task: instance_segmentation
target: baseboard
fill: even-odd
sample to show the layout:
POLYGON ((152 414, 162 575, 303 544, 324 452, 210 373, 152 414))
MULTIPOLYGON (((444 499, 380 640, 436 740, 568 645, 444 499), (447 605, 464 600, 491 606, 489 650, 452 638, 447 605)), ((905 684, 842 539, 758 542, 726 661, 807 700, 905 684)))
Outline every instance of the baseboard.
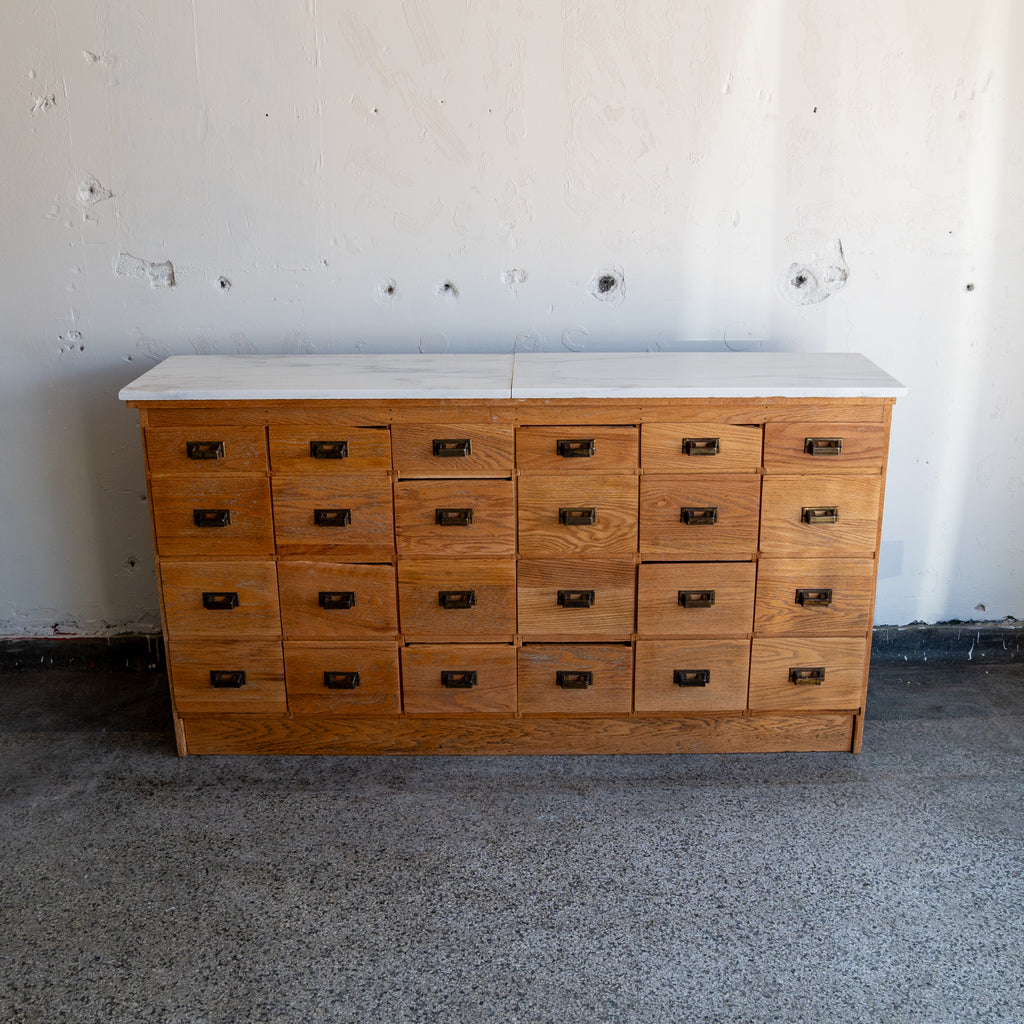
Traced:
MULTIPOLYGON (((969 663, 979 661, 993 664, 1023 661, 1024 622, 1014 620, 998 623, 988 622, 874 627, 871 658, 877 663, 969 663)), ((92 671, 152 671, 164 668, 164 646, 161 634, 127 634, 113 637, 0 638, 0 671, 5 673, 61 669, 92 671)))

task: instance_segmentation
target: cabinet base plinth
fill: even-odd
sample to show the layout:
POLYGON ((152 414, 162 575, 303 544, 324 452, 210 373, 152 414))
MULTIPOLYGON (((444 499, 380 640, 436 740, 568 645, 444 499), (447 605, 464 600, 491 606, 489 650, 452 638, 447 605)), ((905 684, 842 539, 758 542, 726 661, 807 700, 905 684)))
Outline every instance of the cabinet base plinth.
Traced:
POLYGON ((188 716, 180 720, 188 754, 279 754, 344 755, 429 754, 474 755, 641 754, 818 751, 850 752, 853 748, 855 716, 846 712, 809 715, 714 716, 670 719, 619 718, 472 718, 294 717, 241 714, 188 716))

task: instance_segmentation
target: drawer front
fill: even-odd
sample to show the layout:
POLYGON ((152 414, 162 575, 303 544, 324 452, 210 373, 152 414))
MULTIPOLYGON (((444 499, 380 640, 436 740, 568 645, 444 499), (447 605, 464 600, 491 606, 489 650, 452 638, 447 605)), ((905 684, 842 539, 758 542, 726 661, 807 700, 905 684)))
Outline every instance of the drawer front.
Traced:
POLYGON ((242 636, 280 636, 281 626, 276 565, 273 561, 253 562, 234 561, 226 562, 205 561, 201 562, 161 560, 160 570, 165 620, 170 637, 196 636, 230 638, 242 636))
POLYGON ((880 472, 885 461, 887 446, 887 426, 879 423, 806 422, 791 423, 766 423, 765 436, 764 464, 766 473, 778 472, 791 474, 852 472, 859 473, 880 472))
POLYGON ((751 563, 644 563, 639 568, 637 631, 640 636, 657 637, 734 637, 749 634, 753 624, 755 565, 751 563))
POLYGON ((759 476, 721 475, 647 475, 640 479, 640 547, 642 558, 652 560, 748 560, 755 556, 757 549, 761 480, 759 476))
POLYGON ((179 714, 204 713, 285 713, 287 709, 281 644, 267 641, 173 641, 168 642, 168 661, 170 665, 175 706, 179 714))
POLYGON ((432 424, 395 424, 392 429, 394 467, 397 475, 407 477, 499 477, 511 475, 514 467, 514 438, 512 424, 474 423, 436 423, 432 424))
POLYGON ((352 640, 394 639, 398 631, 395 570, 391 565, 369 565, 323 562, 292 561, 285 559, 278 563, 282 624, 285 635, 292 638, 352 640))
POLYGON ((822 636, 864 633, 870 629, 876 564, 871 559, 777 559, 765 557, 758 562, 755 630, 761 634, 822 636))
POLYGON ((515 520, 514 487, 511 480, 410 480, 395 483, 395 522, 399 556, 471 557, 476 556, 510 556, 515 554, 515 520))
POLYGON ((750 710, 796 710, 853 709, 861 707, 868 647, 865 638, 817 638, 813 639, 754 639, 752 649, 749 700, 750 710))
POLYGON ((323 554, 332 557, 369 561, 391 559, 394 552, 394 525, 391 481, 384 477, 358 476, 339 480, 330 484, 306 478, 275 477, 273 481, 274 527, 278 549, 281 554, 323 554))
POLYGON ((589 426, 523 426, 516 431, 516 464, 519 471, 528 473, 632 472, 638 467, 639 429, 632 426, 589 426))
POLYGON ((511 640, 516 630, 516 562, 510 559, 415 559, 399 561, 398 572, 402 632, 406 640, 491 637, 511 640))
POLYGON ((680 474, 739 473, 757 473, 761 465, 762 443, 762 428, 758 426, 689 422, 674 423, 645 423, 642 429, 641 462, 646 472, 680 474))
POLYGON ((170 476, 150 478, 150 486, 157 551, 162 556, 189 556, 216 557, 226 555, 257 557, 274 553, 269 480, 263 477, 238 477, 204 481, 170 476))
POLYGON ((632 710, 632 650, 628 645, 582 644, 527 644, 519 649, 519 707, 522 714, 563 715, 626 715, 632 710))
POLYGON ((401 653, 404 711, 411 714, 513 715, 517 709, 516 650, 511 645, 466 644, 427 645, 406 646, 401 653))
POLYGON ((374 475, 391 472, 391 437, 388 428, 344 426, 326 421, 322 424, 301 426, 269 426, 269 447, 273 471, 291 476, 308 476, 323 479, 362 474, 374 475))
POLYGON ((637 478, 633 476, 595 474, 584 476, 522 476, 519 481, 519 549, 522 556, 528 558, 557 558, 568 557, 597 558, 630 555, 637 550, 637 478))
POLYGON ((763 487, 761 533, 761 550, 764 555, 783 558, 828 556, 873 557, 877 543, 881 493, 881 476, 779 476, 765 477, 763 487))
POLYGON ((688 713, 737 712, 746 710, 750 656, 750 641, 743 639, 720 639, 696 642, 639 640, 636 650, 635 706, 637 713, 688 713))
POLYGON ((400 694, 398 648, 394 643, 356 643, 310 644, 285 642, 284 649, 287 694, 289 710, 296 715, 319 714, 376 715, 397 715, 400 710, 400 694))
POLYGON ((149 470, 152 475, 179 475, 208 480, 223 474, 240 473, 265 473, 267 469, 267 447, 264 427, 214 426, 144 428, 145 442, 149 470))
POLYGON ((611 637, 628 640, 633 631, 636 568, 631 560, 521 560, 518 565, 518 631, 526 636, 573 639, 611 637))

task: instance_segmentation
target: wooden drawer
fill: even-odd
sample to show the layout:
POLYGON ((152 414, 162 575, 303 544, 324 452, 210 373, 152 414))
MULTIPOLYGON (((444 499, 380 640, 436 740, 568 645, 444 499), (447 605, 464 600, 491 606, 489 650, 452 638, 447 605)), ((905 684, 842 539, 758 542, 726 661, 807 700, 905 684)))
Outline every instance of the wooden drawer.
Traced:
POLYGON ((280 636, 281 626, 276 565, 273 561, 181 562, 166 559, 161 561, 160 569, 165 620, 169 637, 197 636, 229 638, 245 636, 280 636))
POLYGON ((753 639, 752 648, 749 699, 750 710, 794 710, 855 709, 861 707, 869 645, 864 638, 833 638, 806 639, 753 639))
POLYGON ((852 472, 857 473, 880 472, 885 462, 887 446, 887 425, 878 423, 808 422, 770 422, 765 427, 764 464, 766 473, 778 472, 791 474, 852 472))
POLYGON ((423 559, 398 561, 398 576, 402 632, 406 640, 472 638, 476 640, 511 641, 516 630, 516 562, 511 559, 468 559, 423 559))
POLYGON ((598 558, 635 554, 637 543, 637 478, 630 475, 595 474, 586 476, 569 474, 560 476, 522 476, 519 481, 519 552, 525 558, 560 558, 565 557, 598 558))
POLYGON ((256 557, 274 554, 274 545, 269 482, 265 477, 235 477, 206 480, 169 476, 150 478, 150 490, 157 550, 161 556, 192 556, 215 557, 229 555, 256 557))
POLYGON ((284 655, 288 707, 293 714, 397 715, 400 710, 400 694, 398 649, 395 643, 354 643, 314 644, 285 642, 284 655))
POLYGON ((512 424, 478 423, 397 423, 392 427, 394 468, 398 475, 404 477, 510 477, 514 467, 514 438, 512 424))
POLYGON ((753 563, 644 563, 639 568, 637 631, 641 637, 734 637, 749 634, 753 625, 755 568, 753 563))
POLYGON ((684 713, 737 712, 746 710, 750 656, 750 642, 745 639, 717 639, 697 642, 640 640, 636 646, 635 709, 638 713, 684 713))
POLYGON ((633 631, 636 569, 632 560, 521 560, 518 565, 518 625, 520 633, 536 639, 629 639, 633 631))
POLYGON ((645 475, 640 481, 640 552, 644 560, 749 560, 757 553, 761 477, 754 475, 724 475, 645 475))
POLYGON ((197 426, 193 427, 148 427, 144 432, 149 471, 153 475, 181 475, 201 479, 208 479, 231 473, 265 473, 267 469, 267 451, 265 429, 260 426, 197 426))
POLYGON ((269 443, 271 462, 274 473, 292 476, 309 476, 323 479, 362 474, 373 475, 391 472, 391 437, 388 428, 337 425, 325 420, 323 424, 298 426, 270 425, 269 430, 269 443))
POLYGON ((455 480, 402 480, 395 483, 395 523, 399 556, 471 557, 476 556, 510 556, 515 554, 515 519, 514 486, 511 480, 455 480))
POLYGON ((588 426, 525 426, 518 429, 516 435, 516 466, 523 473, 633 472, 638 466, 639 430, 633 426, 588 426))
POLYGON ((356 561, 390 560, 394 553, 394 528, 391 480, 382 476, 352 476, 331 483, 300 477, 275 477, 273 481, 274 527, 278 550, 282 554, 319 554, 356 561))
POLYGON ((783 558, 824 556, 873 557, 876 549, 879 525, 882 476, 777 476, 765 477, 763 485, 760 549, 764 555, 783 558))
POLYGON ((179 714, 202 713, 285 713, 286 707, 283 656, 280 642, 263 641, 173 641, 168 642, 168 655, 175 707, 179 714))
POLYGON ((395 572, 393 566, 322 562, 293 561, 285 559, 278 562, 278 572, 283 630, 286 636, 295 638, 351 640, 394 639, 398 631, 395 572))
POLYGON ((764 557, 757 565, 755 629, 760 634, 819 636, 858 634, 870 630, 875 578, 875 562, 869 559, 779 559, 764 557))
POLYGON ((409 714, 513 715, 517 709, 516 649, 510 645, 472 644, 428 645, 405 646, 401 653, 404 710, 409 714))
POLYGON ((758 473, 761 464, 762 442, 762 428, 758 425, 739 425, 698 422, 646 423, 642 427, 641 462, 646 472, 680 474, 739 473, 758 473))
POLYGON ((632 710, 632 681, 633 655, 629 645, 613 644, 527 644, 519 649, 519 709, 524 714, 561 715, 626 715, 632 710))

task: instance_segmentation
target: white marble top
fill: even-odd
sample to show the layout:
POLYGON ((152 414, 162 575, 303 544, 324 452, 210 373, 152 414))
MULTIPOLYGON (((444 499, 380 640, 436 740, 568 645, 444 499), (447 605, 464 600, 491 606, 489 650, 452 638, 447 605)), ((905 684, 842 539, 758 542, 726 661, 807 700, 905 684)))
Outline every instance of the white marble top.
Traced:
POLYGON ((771 397, 897 397, 907 394, 904 386, 861 355, 845 353, 707 353, 697 352, 677 353, 639 352, 633 353, 527 353, 516 355, 512 394, 514 398, 623 397, 732 398, 771 397))
POLYGON ((274 356, 172 356, 121 390, 119 399, 140 402, 177 401, 474 398, 602 398, 901 397, 907 389, 860 354, 841 353, 592 353, 421 354, 274 356))
POLYGON ((461 355, 416 353, 412 354, 346 355, 307 355, 171 356, 120 391, 119 398, 123 401, 400 399, 441 397, 509 399, 514 356, 510 354, 461 355))

